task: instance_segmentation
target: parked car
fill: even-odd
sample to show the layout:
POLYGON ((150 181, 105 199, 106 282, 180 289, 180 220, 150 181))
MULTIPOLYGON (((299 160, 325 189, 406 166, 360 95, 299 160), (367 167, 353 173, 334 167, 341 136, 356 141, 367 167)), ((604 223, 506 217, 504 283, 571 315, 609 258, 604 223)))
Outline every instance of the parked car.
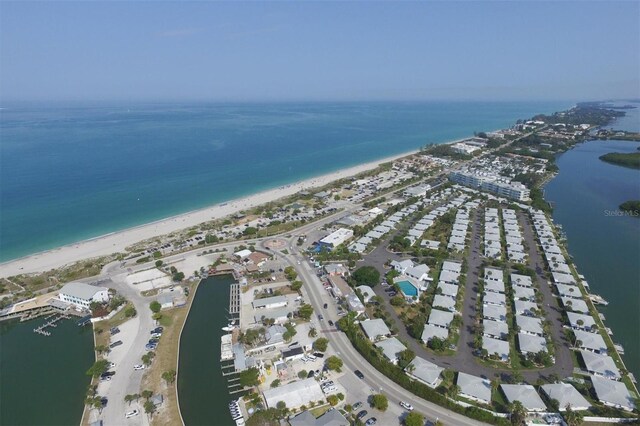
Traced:
POLYGON ((356 419, 361 419, 365 417, 368 413, 366 410, 363 410, 359 412, 356 417, 358 418, 356 419))
POLYGON ((362 406, 362 402, 356 402, 352 407, 353 410, 357 410, 358 409, 362 406))
POLYGON ((323 316, 324 315, 319 314, 318 317, 319 320, 322 321, 324 319, 323 316))
POLYGON ((114 348, 123 344, 124 343, 120 340, 117 341, 110 344, 110 348, 114 348))
POLYGON ((143 364, 136 364, 138 365, 134 365, 134 370, 136 370, 136 371, 145 369, 145 365, 143 364))
POLYGON ((367 426, 372 426, 376 424, 377 423, 377 419, 375 417, 371 417, 373 418, 368 419, 365 424, 367 426))
POLYGON ((139 413, 139 411, 134 409, 135 410, 130 411, 125 414, 125 418, 131 418, 137 416, 139 413))
POLYGON ((359 370, 355 370, 354 373, 358 378, 363 379, 364 379, 364 374, 359 370))
POLYGON ((328 320, 328 325, 330 326, 334 326, 334 322, 332 320, 328 320))
POLYGON ((328 308, 328 304, 326 303, 325 302, 323 306, 325 310, 326 309, 328 308))
POLYGON ((112 327, 110 330, 110 334, 113 335, 114 335, 120 332, 119 328, 117 327, 112 327))

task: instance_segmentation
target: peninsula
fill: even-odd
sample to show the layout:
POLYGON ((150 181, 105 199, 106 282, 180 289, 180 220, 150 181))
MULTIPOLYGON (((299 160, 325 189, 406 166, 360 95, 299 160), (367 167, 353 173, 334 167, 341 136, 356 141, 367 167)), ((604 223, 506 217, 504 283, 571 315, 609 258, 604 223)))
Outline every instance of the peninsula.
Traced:
POLYGON ((636 383, 596 306, 608 302, 593 292, 566 249, 563 233, 550 216, 551 208, 542 195, 541 186, 556 173, 555 156, 590 138, 592 132, 624 113, 589 103, 556 113, 519 121, 511 127, 412 152, 144 226, 20 259, 0 265, 3 295, 0 319, 78 315, 94 326, 96 351, 82 424, 121 424, 123 419, 140 424, 180 424, 193 407, 180 403, 180 340, 204 293, 227 306, 228 321, 206 327, 208 340, 220 328, 220 357, 199 365, 202 374, 212 378, 220 370, 230 393, 227 413, 215 412, 238 425, 277 424, 285 418, 292 426, 321 422, 384 424, 424 424, 425 420, 447 425, 520 424, 526 421, 577 424, 588 418, 632 419, 638 415, 636 383), (228 293, 205 292, 214 285, 228 285, 228 293))

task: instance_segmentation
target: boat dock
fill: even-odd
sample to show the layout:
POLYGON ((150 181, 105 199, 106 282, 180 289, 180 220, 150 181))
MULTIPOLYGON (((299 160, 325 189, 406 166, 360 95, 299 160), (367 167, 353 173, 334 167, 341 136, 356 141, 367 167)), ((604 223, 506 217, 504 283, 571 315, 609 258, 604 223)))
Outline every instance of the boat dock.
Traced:
POLYGON ((45 318, 45 323, 38 327, 33 329, 34 333, 40 334, 48 337, 52 332, 45 330, 50 327, 53 328, 57 327, 58 322, 64 319, 69 319, 69 316, 65 314, 52 314, 45 318))

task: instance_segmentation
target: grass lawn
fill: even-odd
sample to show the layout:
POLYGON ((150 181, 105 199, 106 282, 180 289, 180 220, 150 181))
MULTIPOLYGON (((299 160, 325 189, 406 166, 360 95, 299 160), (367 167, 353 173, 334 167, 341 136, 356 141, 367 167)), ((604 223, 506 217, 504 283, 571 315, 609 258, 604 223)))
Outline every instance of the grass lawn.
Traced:
POLYGON ((195 291, 195 285, 190 290, 190 296, 185 307, 176 308, 162 312, 162 318, 157 322, 165 328, 156 351, 156 355, 151 365, 145 372, 143 377, 140 391, 148 389, 152 390, 154 394, 161 393, 165 399, 163 404, 153 417, 151 423, 153 425, 177 425, 182 423, 180 417, 177 396, 176 383, 167 384, 161 377, 164 372, 171 370, 177 370, 177 365, 180 334, 192 302, 195 291))
POLYGON ((319 417, 329 410, 332 407, 328 404, 322 406, 311 409, 310 411, 313 416, 317 418, 319 417))

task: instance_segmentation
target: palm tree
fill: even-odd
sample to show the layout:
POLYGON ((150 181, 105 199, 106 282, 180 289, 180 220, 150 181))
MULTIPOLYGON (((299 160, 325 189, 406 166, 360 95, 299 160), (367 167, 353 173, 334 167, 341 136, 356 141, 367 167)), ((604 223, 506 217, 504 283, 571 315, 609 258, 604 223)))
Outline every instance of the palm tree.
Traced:
POLYGON ((567 404, 565 413, 564 414, 564 418, 568 426, 578 426, 582 424, 584 419, 582 414, 578 412, 572 410, 570 404, 567 404))
POLYGON ((521 402, 516 400, 510 404, 508 409, 510 414, 511 424, 517 426, 522 426, 526 424, 525 421, 527 412, 521 402))
POLYGON ((153 396, 153 392, 150 390, 145 390, 141 392, 141 396, 147 400, 148 400, 153 396))
POLYGON ((461 390, 460 386, 456 385, 453 385, 449 387, 447 391, 447 395, 451 398, 454 399, 457 397, 461 390))
POLYGON ((126 394, 124 398, 124 401, 130 405, 133 400, 135 399, 134 395, 130 394, 126 394))

